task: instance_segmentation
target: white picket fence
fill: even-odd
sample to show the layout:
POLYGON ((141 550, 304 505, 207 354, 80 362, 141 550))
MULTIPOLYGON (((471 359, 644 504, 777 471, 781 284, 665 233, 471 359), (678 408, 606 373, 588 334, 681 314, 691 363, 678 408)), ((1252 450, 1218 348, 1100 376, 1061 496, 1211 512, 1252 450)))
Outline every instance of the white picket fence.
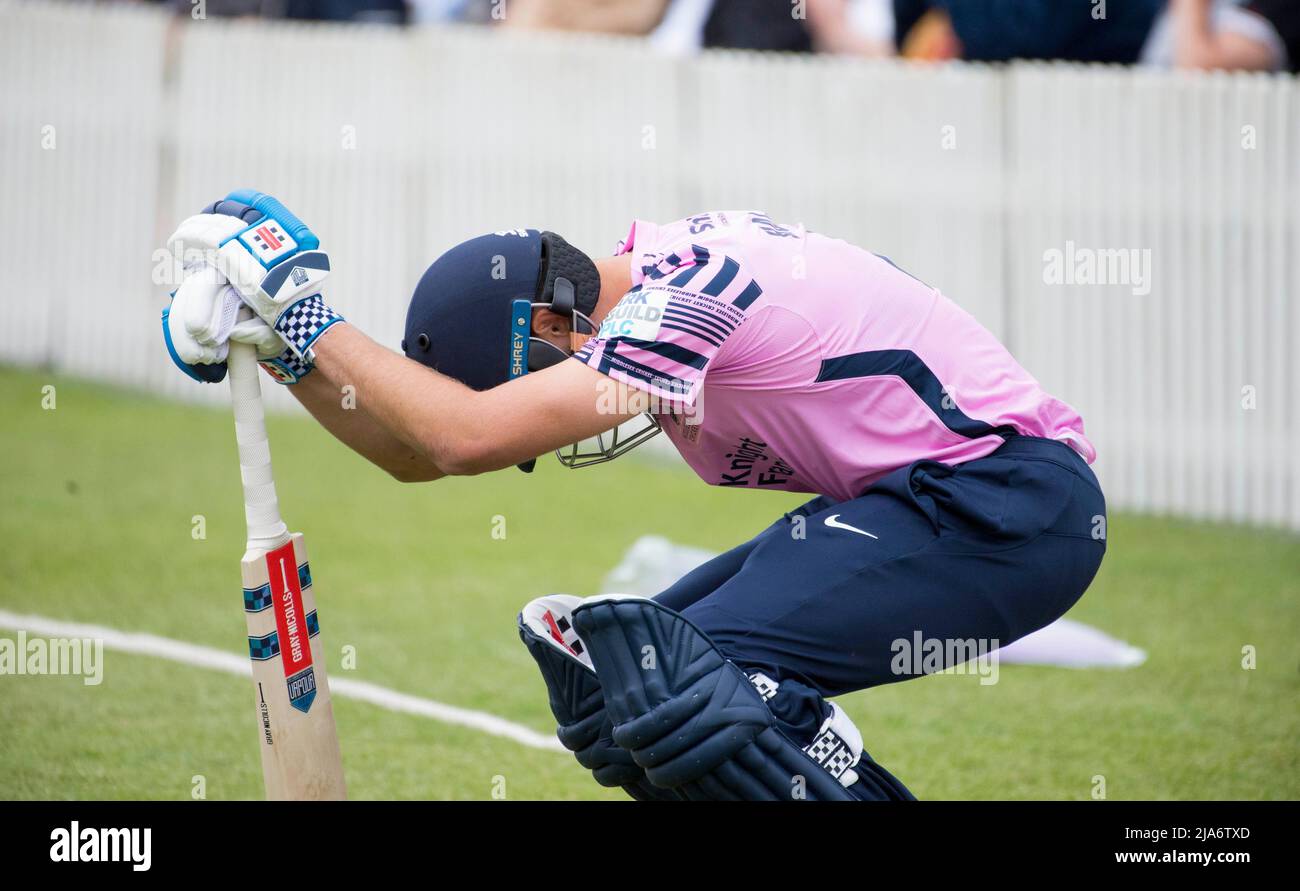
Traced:
POLYGON ((170 19, 152 9, 0 1, 0 242, 7 282, 0 296, 0 361, 40 365, 189 399, 223 400, 225 388, 196 386, 173 371, 160 349, 157 317, 169 287, 154 282, 158 246, 176 221, 233 187, 252 186, 277 194, 323 234, 337 268, 330 294, 347 316, 383 341, 396 346, 411 287, 429 261, 458 239, 524 224, 552 228, 593 253, 611 249, 633 216, 664 220, 715 207, 752 207, 870 247, 944 290, 998 333, 1048 389, 1079 408, 1102 455, 1097 466, 1112 506, 1299 528, 1300 312, 1288 298, 1300 283, 1300 96, 1292 77, 1165 74, 1051 65, 917 67, 830 59, 712 53, 686 59, 657 54, 640 41, 450 29, 397 30, 170 19), (1149 277, 1120 284, 1050 283, 1044 257, 1079 250, 1149 251, 1149 277))

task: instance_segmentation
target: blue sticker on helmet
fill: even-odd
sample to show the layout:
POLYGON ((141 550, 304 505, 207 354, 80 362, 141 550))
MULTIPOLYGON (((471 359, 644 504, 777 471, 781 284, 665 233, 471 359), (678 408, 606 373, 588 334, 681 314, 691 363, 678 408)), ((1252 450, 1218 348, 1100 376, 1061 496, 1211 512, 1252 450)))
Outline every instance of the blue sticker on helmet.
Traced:
POLYGON ((526 299, 517 299, 512 302, 511 325, 511 341, 509 355, 509 369, 508 378, 512 380, 522 376, 528 372, 528 361, 532 307, 531 301, 526 299))

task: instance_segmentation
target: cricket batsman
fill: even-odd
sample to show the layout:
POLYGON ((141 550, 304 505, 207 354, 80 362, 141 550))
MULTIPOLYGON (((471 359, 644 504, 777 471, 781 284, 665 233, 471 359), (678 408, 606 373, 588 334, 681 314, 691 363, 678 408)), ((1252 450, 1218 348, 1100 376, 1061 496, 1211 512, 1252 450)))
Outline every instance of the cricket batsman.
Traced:
MULTIPOLYGON (((553 232, 514 228, 470 239, 436 258, 413 290, 400 355, 371 340, 325 301, 330 262, 312 231, 267 194, 238 190, 181 223, 171 242, 191 263, 162 324, 169 352, 181 369, 201 380, 221 380, 229 339, 256 344, 264 366, 339 440, 404 483, 522 467, 552 450, 575 469, 615 458, 661 430, 706 484, 807 493, 813 497, 751 539, 699 567, 654 598, 545 596, 523 606, 518 630, 546 680, 560 739, 599 782, 641 799, 734 800, 906 800, 912 794, 864 750, 863 733, 829 697, 914 677, 914 660, 899 650, 915 641, 936 642, 922 674, 965 661, 954 641, 1003 646, 1059 618, 1079 599, 1097 572, 1105 550, 1105 507, 1080 415, 1042 389, 988 330, 938 291, 867 249, 750 211, 714 211, 663 224, 636 220, 612 256, 591 259, 553 232), (338 392, 354 386, 359 407, 345 411, 338 392), (242 304, 256 317, 239 321, 242 304)), ((583 509, 621 509, 594 497, 583 509)))

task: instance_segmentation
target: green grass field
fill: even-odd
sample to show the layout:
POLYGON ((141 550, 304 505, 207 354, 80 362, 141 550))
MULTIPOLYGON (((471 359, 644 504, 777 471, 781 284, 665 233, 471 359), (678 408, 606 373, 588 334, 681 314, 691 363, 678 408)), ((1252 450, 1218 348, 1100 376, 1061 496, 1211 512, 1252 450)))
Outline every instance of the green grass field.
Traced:
MULTIPOLYGON (((1100 775, 1110 799, 1299 798, 1300 540, 1280 533, 1121 515, 1111 518, 1107 560, 1091 590, 1070 615, 1147 649, 1149 662, 1128 672, 1002 666, 999 684, 981 687, 973 676, 939 674, 842 699, 875 756, 923 798, 1089 799, 1100 775), (1254 671, 1240 666, 1245 645, 1258 653, 1254 671)), ((525 600, 550 591, 596 594, 602 577, 636 538, 649 532, 716 550, 732 546, 801 498, 712 489, 680 469, 632 459, 574 473, 545 458, 531 479, 514 472, 403 487, 352 455, 304 418, 273 418, 271 432, 283 513, 308 538, 331 674, 502 716, 549 734, 552 725, 540 677, 516 635, 513 617, 525 600), (343 647, 355 647, 355 670, 340 665, 343 647), (498 514, 506 519, 506 539, 491 535, 498 514)), ((245 639, 238 568, 245 533, 229 412, 189 407, 35 372, 0 369, 0 505, 0 609, 151 633, 240 653, 245 639), (43 411, 41 387, 57 385, 57 409, 43 411), (196 514, 206 519, 206 539, 190 535, 196 514)), ((209 799, 262 796, 249 684, 240 678, 155 658, 106 651, 103 684, 87 687, 79 677, 0 676, 0 798, 190 798, 192 777, 204 776, 209 799)), ((566 755, 337 697, 334 704, 353 798, 484 799, 502 782, 508 799, 622 799, 622 794, 601 789, 566 755)))

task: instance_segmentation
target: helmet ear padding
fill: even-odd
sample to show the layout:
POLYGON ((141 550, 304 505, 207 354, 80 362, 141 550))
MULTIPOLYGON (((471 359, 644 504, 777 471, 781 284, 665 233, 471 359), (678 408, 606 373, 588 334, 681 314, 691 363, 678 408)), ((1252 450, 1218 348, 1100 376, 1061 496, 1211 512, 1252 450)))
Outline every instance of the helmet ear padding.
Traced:
POLYGON ((536 337, 531 337, 528 358, 528 372, 535 372, 559 364, 569 357, 568 353, 546 340, 536 337))

